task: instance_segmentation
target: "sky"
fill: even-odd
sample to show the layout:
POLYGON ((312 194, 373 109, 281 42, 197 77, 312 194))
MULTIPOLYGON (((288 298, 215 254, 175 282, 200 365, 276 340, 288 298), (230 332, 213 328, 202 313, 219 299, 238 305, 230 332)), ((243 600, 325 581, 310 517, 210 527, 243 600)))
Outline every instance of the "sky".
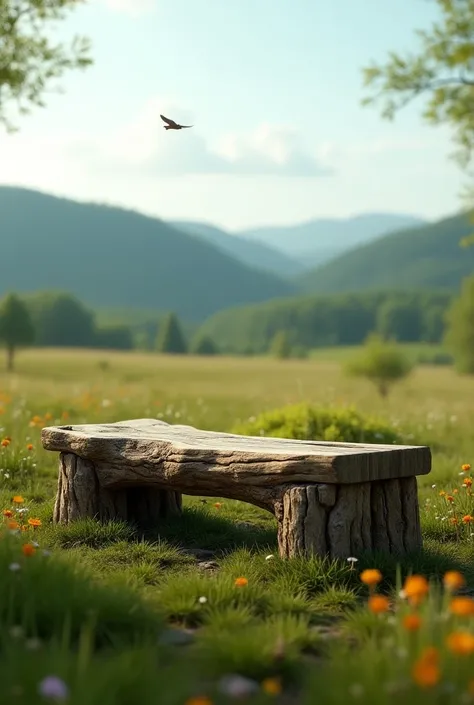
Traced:
POLYGON ((263 225, 295 223, 321 217, 343 218, 366 212, 397 212, 437 219, 459 210, 464 175, 449 157, 453 150, 449 128, 433 128, 421 122, 421 102, 409 106, 392 122, 383 121, 376 108, 361 107, 363 92, 362 68, 374 61, 383 63, 389 51, 417 51, 416 29, 429 27, 436 16, 435 4, 429 0, 333 0, 324 3, 308 0, 92 0, 74 10, 54 32, 55 41, 69 41, 75 33, 91 37, 94 66, 83 72, 67 72, 60 81, 63 93, 48 92, 46 106, 18 119, 19 132, 11 135, 0 128, 0 181, 80 200, 119 205, 163 218, 205 221, 233 231, 263 225), (194 128, 180 131, 164 131, 160 112, 194 128))

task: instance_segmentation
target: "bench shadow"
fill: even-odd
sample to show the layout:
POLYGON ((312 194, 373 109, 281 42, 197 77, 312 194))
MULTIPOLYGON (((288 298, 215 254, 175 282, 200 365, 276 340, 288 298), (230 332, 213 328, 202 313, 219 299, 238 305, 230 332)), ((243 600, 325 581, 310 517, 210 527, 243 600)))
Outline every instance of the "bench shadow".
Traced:
POLYGON ((223 517, 212 515, 192 507, 185 507, 181 516, 168 518, 160 520, 159 525, 152 527, 145 527, 142 531, 144 538, 150 541, 166 540, 183 548, 225 553, 241 548, 262 550, 266 548, 275 551, 277 547, 277 529, 261 527, 250 522, 240 522, 236 523, 223 517))

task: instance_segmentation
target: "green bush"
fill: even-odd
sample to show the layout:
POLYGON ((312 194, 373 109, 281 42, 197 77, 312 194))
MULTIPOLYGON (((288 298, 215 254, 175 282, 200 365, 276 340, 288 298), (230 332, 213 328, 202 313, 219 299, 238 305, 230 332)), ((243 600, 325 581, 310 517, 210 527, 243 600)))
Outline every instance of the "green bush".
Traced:
POLYGON ((235 426, 232 432, 245 435, 278 437, 302 440, 310 440, 379 443, 402 443, 402 438, 389 423, 379 419, 361 414, 353 408, 331 408, 317 407, 306 404, 297 404, 262 413, 256 418, 235 426))

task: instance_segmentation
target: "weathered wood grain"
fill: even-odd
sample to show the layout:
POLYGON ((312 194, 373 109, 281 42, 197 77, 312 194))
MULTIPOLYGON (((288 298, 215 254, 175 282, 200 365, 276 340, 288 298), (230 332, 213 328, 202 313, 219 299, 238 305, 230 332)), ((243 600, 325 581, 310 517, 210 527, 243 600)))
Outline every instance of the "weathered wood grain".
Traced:
POLYGON ((168 487, 181 487, 181 491, 188 492, 198 484, 202 495, 220 486, 244 485, 267 488, 285 483, 325 483, 346 484, 427 474, 431 468, 431 455, 429 447, 416 446, 373 445, 303 441, 263 437, 251 437, 198 430, 188 426, 172 425, 154 419, 143 419, 112 424, 52 427, 45 427, 42 432, 42 442, 45 449, 75 454, 98 465, 99 480, 102 486, 116 486, 121 483, 142 482, 152 484, 160 482, 168 487))
POLYGON ((58 490, 54 512, 54 522, 67 523, 83 517, 93 517, 103 520, 115 518, 133 521, 141 525, 157 524, 162 517, 181 513, 181 493, 224 497, 246 501, 271 511, 277 517, 279 550, 283 557, 313 554, 344 558, 372 550, 401 554, 420 549, 422 545, 419 518, 416 475, 429 473, 431 466, 431 453, 428 447, 373 445, 298 441, 208 432, 149 419, 114 424, 52 427, 43 429, 42 440, 46 449, 60 452, 58 490))

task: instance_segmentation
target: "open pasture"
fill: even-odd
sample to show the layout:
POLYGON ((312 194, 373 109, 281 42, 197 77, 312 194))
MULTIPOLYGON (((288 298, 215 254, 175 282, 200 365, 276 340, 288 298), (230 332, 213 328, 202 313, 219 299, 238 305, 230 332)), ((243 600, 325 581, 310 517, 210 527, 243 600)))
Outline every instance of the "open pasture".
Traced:
POLYGON ((293 360, 172 357, 92 351, 34 350, 19 354, 15 374, 0 376, 0 494, 8 531, 0 547, 2 606, 0 612, 8 657, 0 669, 0 677, 17 695, 15 702, 39 702, 38 683, 52 675, 68 688, 70 703, 128 703, 127 693, 143 703, 204 705, 233 701, 238 691, 246 692, 253 702, 313 702, 316 692, 323 703, 341 703, 362 696, 367 703, 393 703, 402 691, 407 702, 454 702, 471 697, 469 662, 461 655, 471 653, 468 641, 447 648, 446 637, 465 631, 460 616, 449 616, 448 601, 433 588, 421 605, 397 598, 401 583, 413 570, 439 582, 447 570, 462 571, 469 591, 474 585, 471 515, 470 473, 460 467, 474 460, 474 380, 459 377, 448 367, 419 367, 383 401, 369 382, 347 378, 330 350, 310 360, 293 360), (405 559, 401 566, 383 556, 358 556, 358 563, 301 560, 283 561, 276 557, 276 525, 271 515, 252 506, 218 498, 185 497, 185 514, 142 536, 122 523, 102 526, 90 521, 59 528, 51 525, 58 457, 41 449, 40 434, 42 426, 61 423, 94 423, 147 417, 214 430, 226 430, 268 409, 301 402, 337 407, 353 405, 394 425, 407 443, 431 445, 433 453, 433 473, 418 479, 425 552, 405 559), (380 568, 383 582, 363 585, 358 576, 363 569, 380 568), (395 616, 387 612, 383 599, 366 605, 370 589, 398 604, 395 616), (423 661, 423 647, 436 646, 441 663, 423 661), (407 617, 415 614, 421 625, 411 630, 407 617), (430 675, 439 685, 427 686, 430 675), (404 658, 390 657, 396 649, 404 658), (447 695, 446 682, 454 689, 447 695))

